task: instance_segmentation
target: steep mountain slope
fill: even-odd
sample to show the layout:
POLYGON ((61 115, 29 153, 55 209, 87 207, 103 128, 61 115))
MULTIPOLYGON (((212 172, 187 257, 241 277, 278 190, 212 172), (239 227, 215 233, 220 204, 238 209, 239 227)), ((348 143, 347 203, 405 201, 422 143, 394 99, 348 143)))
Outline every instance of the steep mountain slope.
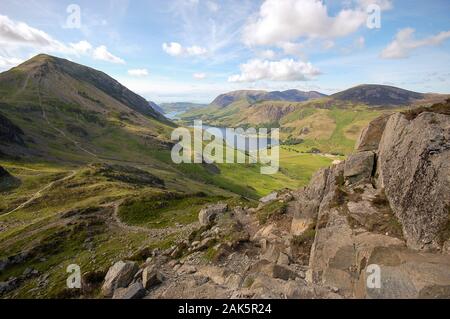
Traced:
POLYGON ((155 111, 159 113, 160 114, 164 114, 164 110, 157 104, 155 102, 149 101, 148 102, 149 106, 155 111))
POLYGON ((318 92, 312 91, 308 92, 292 89, 293 90, 281 91, 275 91, 271 92, 254 90, 244 90, 234 91, 222 94, 215 98, 211 104, 212 106, 216 106, 222 108, 227 106, 237 101, 241 100, 245 100, 250 103, 265 101, 288 101, 293 102, 306 101, 311 99, 315 99, 327 96, 318 92))
POLYGON ((22 131, 22 145, 1 145, 0 151, 11 156, 36 156, 49 159, 88 161, 99 156, 110 157, 120 157, 124 139, 131 141, 123 151, 132 147, 133 141, 146 140, 149 145, 164 145, 167 141, 168 132, 174 125, 159 113, 154 111, 145 99, 127 89, 115 80, 101 72, 66 60, 46 55, 39 55, 26 62, 0 75, 0 114, 15 126, 16 132, 22 131))

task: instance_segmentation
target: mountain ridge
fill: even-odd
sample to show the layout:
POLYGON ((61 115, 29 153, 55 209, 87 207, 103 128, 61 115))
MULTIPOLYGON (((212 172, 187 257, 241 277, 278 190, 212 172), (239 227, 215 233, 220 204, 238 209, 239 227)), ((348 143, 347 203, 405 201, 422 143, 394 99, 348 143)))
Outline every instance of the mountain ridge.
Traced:
POLYGON ((217 106, 222 108, 227 106, 239 100, 244 99, 251 103, 273 100, 274 101, 285 101, 296 102, 305 101, 313 99, 320 98, 326 96, 326 95, 316 91, 302 91, 295 89, 289 89, 291 90, 279 91, 249 90, 241 90, 233 91, 222 94, 218 96, 212 101, 210 105, 217 106))

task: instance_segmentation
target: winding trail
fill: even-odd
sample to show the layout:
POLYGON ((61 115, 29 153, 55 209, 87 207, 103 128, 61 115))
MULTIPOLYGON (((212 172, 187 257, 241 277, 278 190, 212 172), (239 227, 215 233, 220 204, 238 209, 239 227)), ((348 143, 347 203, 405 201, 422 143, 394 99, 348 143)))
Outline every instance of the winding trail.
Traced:
POLYGON ((120 206, 123 202, 123 200, 105 204, 100 206, 107 208, 112 207, 113 209, 112 217, 115 224, 124 230, 132 232, 143 232, 148 234, 152 237, 160 240, 164 239, 168 236, 177 233, 184 232, 190 232, 197 227, 197 223, 193 223, 185 225, 181 227, 171 226, 173 227, 157 228, 145 228, 147 227, 129 225, 123 222, 118 215, 120 206))
POLYGON ((71 178, 79 171, 75 170, 70 173, 69 175, 57 180, 51 182, 36 192, 27 200, 23 203, 18 206, 14 209, 4 214, 1 214, 0 216, 6 216, 12 213, 25 207, 29 204, 31 203, 38 198, 41 197, 43 192, 49 189, 54 185, 57 183, 62 182, 71 178))

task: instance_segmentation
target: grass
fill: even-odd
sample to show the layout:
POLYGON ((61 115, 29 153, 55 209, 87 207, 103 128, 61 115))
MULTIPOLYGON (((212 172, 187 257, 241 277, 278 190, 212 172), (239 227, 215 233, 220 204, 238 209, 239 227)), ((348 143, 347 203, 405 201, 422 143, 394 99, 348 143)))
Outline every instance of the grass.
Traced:
POLYGON ((208 197, 200 194, 189 195, 185 195, 170 193, 163 194, 150 197, 149 196, 129 199, 122 204, 119 211, 119 216, 122 221, 130 225, 135 225, 144 226, 150 228, 165 228, 174 226, 176 223, 183 224, 189 224, 197 220, 199 211, 206 203, 215 203, 225 198, 218 196, 212 196, 208 197))

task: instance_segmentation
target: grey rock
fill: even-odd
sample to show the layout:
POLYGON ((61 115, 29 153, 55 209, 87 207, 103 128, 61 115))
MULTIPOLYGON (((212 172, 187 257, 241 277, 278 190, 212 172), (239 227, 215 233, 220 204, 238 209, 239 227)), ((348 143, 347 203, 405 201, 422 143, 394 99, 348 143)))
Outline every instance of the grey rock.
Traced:
POLYGON ((220 203, 216 204, 210 205, 200 210, 199 215, 199 221, 201 225, 205 226, 211 224, 215 219, 218 214, 221 214, 227 211, 228 207, 229 206, 225 203, 220 203))
POLYGON ((354 183, 364 179, 370 178, 374 169, 374 164, 375 156, 374 152, 370 151, 363 151, 365 152, 360 152, 350 155, 345 162, 344 173, 344 177, 352 183, 354 183))
POLYGON ((277 192, 273 192, 259 199, 260 203, 261 203, 265 204, 270 202, 276 200, 278 196, 278 194, 277 192))
POLYGON ((416 249, 426 249, 441 248, 442 243, 449 238, 441 238, 444 230, 449 221, 450 189, 450 116, 436 113, 424 112, 411 121, 401 114, 396 114, 390 117, 388 121, 380 143, 377 166, 379 175, 378 186, 384 190, 393 211, 403 226, 403 232, 409 247, 416 249))
POLYGON ((145 289, 149 289, 163 282, 164 278, 162 274, 160 272, 156 267, 155 265, 152 265, 145 267, 142 274, 142 283, 145 289))
POLYGON ((105 280, 103 285, 101 291, 103 295, 109 297, 113 295, 114 291, 118 288, 124 288, 128 286, 131 282, 133 280, 134 276, 138 270, 138 266, 135 262, 127 261, 128 262, 119 261, 114 264, 108 271, 105 277, 105 280))
POLYGON ((113 299, 140 299, 144 297, 146 293, 146 291, 143 286, 141 282, 135 282, 128 287, 126 288, 119 288, 114 292, 113 299))
POLYGON ((282 265, 274 264, 271 263, 266 265, 262 267, 262 272, 268 275, 273 278, 285 280, 292 280, 298 277, 298 275, 293 271, 287 267, 282 265))
POLYGON ((360 135, 356 143, 355 148, 358 152, 365 151, 375 151, 377 150, 387 122, 389 119, 390 115, 383 115, 373 120, 362 130, 360 135))

